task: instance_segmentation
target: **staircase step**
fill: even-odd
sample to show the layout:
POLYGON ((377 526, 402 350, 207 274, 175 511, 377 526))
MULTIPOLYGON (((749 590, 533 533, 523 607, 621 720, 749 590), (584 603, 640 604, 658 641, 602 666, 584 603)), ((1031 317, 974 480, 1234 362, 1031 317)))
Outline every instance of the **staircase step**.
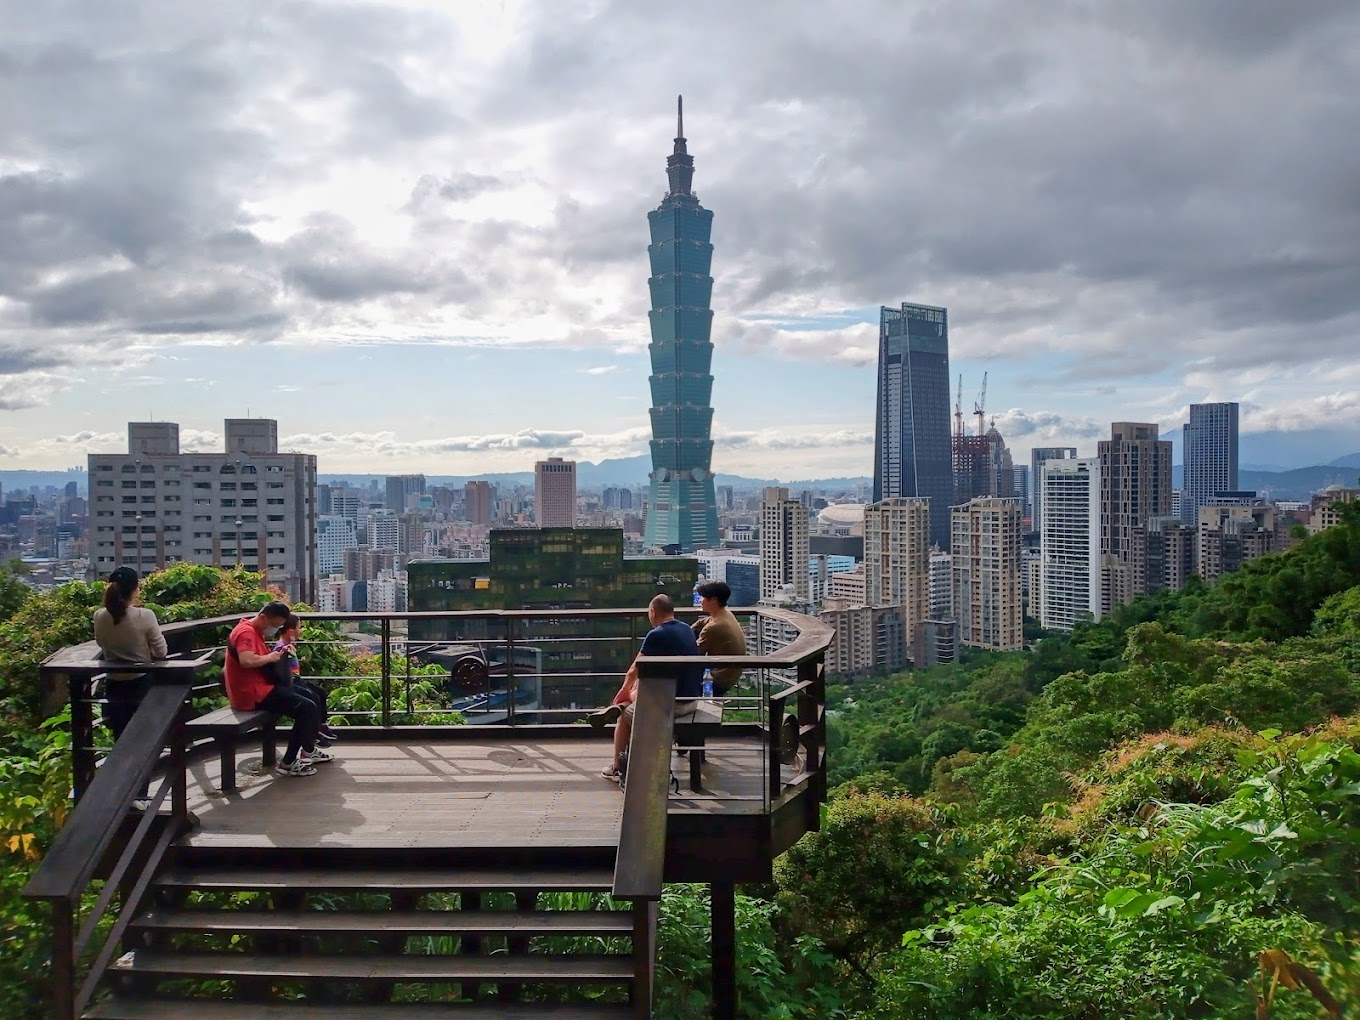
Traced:
POLYGON ((504 891, 530 890, 607 892, 612 888, 613 874, 611 869, 599 868, 497 870, 476 868, 391 870, 374 869, 314 868, 276 870, 222 867, 171 868, 156 879, 156 885, 165 888, 209 890, 405 892, 504 891))
POLYGON ((630 954, 604 955, 559 955, 537 954, 456 955, 338 956, 333 955, 277 956, 237 952, 209 953, 180 953, 137 950, 127 953, 112 964, 109 973, 193 977, 216 979, 325 980, 347 980, 373 983, 443 981, 521 981, 619 982, 633 978, 633 960, 630 954))
POLYGON ((123 997, 119 996, 102 1001, 83 1014, 90 1020, 288 1020, 625 1020, 633 1015, 631 1006, 620 1004, 542 1005, 507 1003, 501 1004, 433 1003, 381 1004, 321 1004, 305 1002, 248 1003, 213 1000, 165 1000, 123 997))
POLYGON ((249 910, 180 910, 154 908, 134 920, 132 929, 166 934, 180 932, 219 934, 328 934, 339 933, 407 935, 495 935, 518 936, 553 935, 632 935, 633 916, 627 911, 510 911, 379 911, 285 910, 268 912, 249 910))

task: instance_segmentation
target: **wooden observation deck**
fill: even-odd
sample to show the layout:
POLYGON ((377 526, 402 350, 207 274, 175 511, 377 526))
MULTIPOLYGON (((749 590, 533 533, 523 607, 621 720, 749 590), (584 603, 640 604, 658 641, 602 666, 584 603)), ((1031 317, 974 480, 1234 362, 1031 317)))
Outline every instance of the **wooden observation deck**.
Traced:
MULTIPOLYGON (((763 608, 752 612, 755 634, 778 630, 783 646, 768 653, 704 661, 744 667, 743 681, 724 704, 721 722, 707 724, 702 767, 693 777, 676 744, 674 669, 687 660, 648 658, 640 685, 625 792, 599 775, 611 758, 611 735, 580 724, 587 706, 549 707, 542 695, 555 678, 521 671, 485 679, 488 718, 498 689, 505 711, 486 724, 470 711, 465 725, 397 725, 403 692, 395 662, 409 663, 418 651, 402 631, 413 617, 438 618, 484 635, 493 624, 508 647, 529 624, 646 618, 643 610, 321 615, 309 618, 378 623, 381 699, 365 725, 344 725, 335 760, 305 779, 275 775, 259 734, 243 736, 233 763, 194 737, 195 705, 221 692, 215 676, 229 618, 166 626, 176 659, 146 667, 156 681, 119 743, 105 755, 95 746, 98 681, 109 669, 88 644, 61 650, 42 667, 48 705, 71 702, 76 807, 25 894, 52 908, 54 1017, 153 1020, 164 1017, 358 1020, 421 1017, 593 1018, 651 1017, 658 903, 665 882, 706 882, 712 891, 713 1016, 735 1016, 735 885, 770 879, 773 859, 816 826, 825 796, 824 654, 832 632, 813 618, 763 608), (132 810, 146 779, 154 781, 151 810, 132 810), (532 686, 535 704, 516 696, 532 686)), ((499 654, 482 646, 483 663, 499 654)))

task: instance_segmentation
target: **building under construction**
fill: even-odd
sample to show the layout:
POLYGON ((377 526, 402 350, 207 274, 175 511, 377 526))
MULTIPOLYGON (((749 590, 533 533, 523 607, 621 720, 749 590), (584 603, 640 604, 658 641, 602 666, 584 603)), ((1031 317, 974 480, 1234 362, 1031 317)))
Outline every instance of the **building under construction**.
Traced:
POLYGON ((985 416, 986 374, 974 411, 976 422, 976 435, 967 435, 962 408, 962 380, 961 376, 954 412, 955 423, 952 450, 954 485, 953 505, 958 506, 978 497, 1011 498, 1015 497, 1015 479, 1012 459, 1004 441, 994 424, 987 425, 985 416))

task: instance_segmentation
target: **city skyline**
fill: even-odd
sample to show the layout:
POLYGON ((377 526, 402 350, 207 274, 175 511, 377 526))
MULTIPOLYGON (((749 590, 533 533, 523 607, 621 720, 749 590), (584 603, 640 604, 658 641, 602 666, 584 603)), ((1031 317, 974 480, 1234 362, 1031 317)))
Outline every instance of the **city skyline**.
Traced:
POLYGON ((933 7, 862 3, 764 18, 757 7, 641 13, 608 5, 564 12, 542 3, 467 4, 456 18, 419 4, 153 9, 132 0, 115 10, 92 4, 80 18, 40 5, 5 4, 10 75, 0 177, 0 468, 62 468, 119 448, 127 420, 180 421, 187 446, 216 447, 215 422, 252 415, 280 420, 284 446, 316 453, 322 469, 475 474, 524 469, 549 454, 591 463, 647 450, 645 255, 636 216, 657 203, 653 140, 676 91, 702 112, 706 202, 723 211, 715 238, 724 262, 713 296, 721 398, 714 421, 715 472, 788 479, 871 473, 877 307, 907 298, 951 308, 951 365, 972 390, 986 368, 997 426, 1020 464, 1032 446, 1075 446, 1086 456, 1114 419, 1180 427, 1191 403, 1240 402, 1243 448, 1256 436, 1360 429, 1359 365, 1349 349, 1360 323, 1355 147, 1347 131, 1360 99, 1344 48, 1360 26, 1360 11, 1349 5, 1266 5, 1250 18, 1211 4, 1036 14, 982 3, 933 7))

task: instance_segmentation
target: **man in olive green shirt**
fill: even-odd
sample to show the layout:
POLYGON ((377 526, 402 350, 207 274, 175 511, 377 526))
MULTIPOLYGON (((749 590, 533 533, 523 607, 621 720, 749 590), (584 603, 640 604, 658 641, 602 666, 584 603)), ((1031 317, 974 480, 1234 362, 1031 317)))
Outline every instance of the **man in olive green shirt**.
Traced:
MULTIPOLYGON (((738 656, 747 654, 745 635, 740 623, 726 607, 731 595, 730 586, 723 580, 705 582, 695 589, 700 597, 700 606, 704 614, 693 625, 699 647, 703 654, 718 656, 738 656)), ((712 669, 715 695, 723 695, 738 683, 742 674, 742 668, 737 666, 712 669)))

